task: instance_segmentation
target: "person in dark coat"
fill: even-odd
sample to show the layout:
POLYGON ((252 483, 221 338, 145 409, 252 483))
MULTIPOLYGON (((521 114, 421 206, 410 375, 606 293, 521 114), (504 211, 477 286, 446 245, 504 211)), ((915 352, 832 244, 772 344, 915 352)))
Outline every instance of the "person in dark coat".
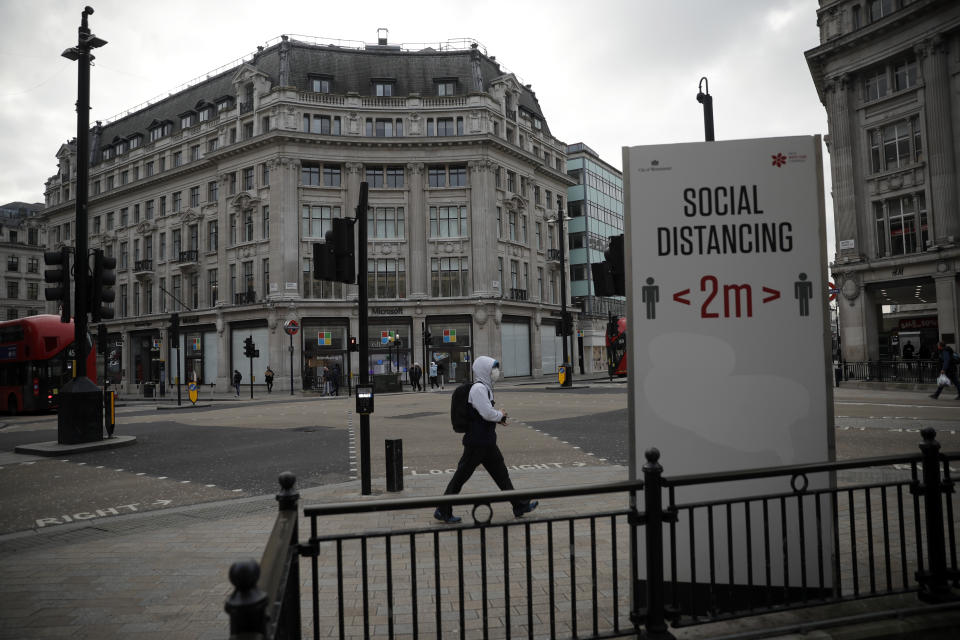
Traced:
MULTIPOLYGON (((956 387, 957 391, 956 399, 960 401, 960 382, 957 375, 957 365, 954 359, 954 353, 951 347, 947 346, 943 341, 939 341, 937 346, 940 357, 940 374, 945 375, 951 384, 956 387)), ((940 384, 937 389, 930 397, 936 400, 945 387, 950 385, 940 384)))
POLYGON ((411 368, 409 373, 412 389, 414 391, 419 391, 424 390, 421 383, 422 375, 422 368, 416 361, 411 368))
POLYGON ((233 385, 236 391, 236 396, 239 397, 240 393, 240 385, 242 381, 242 375, 239 371, 235 369, 233 376, 233 385))
MULTIPOLYGON (((501 490, 509 491, 514 489, 501 452, 496 443, 496 428, 497 424, 506 425, 507 411, 494 409, 493 384, 500 376, 499 362, 488 356, 479 356, 473 364, 474 381, 469 394, 469 404, 472 408, 473 421, 462 439, 464 449, 456 470, 443 495, 459 494, 463 486, 479 465, 483 465, 501 490)), ((461 518, 453 515, 451 506, 445 505, 437 508, 434 513, 434 518, 448 524, 460 523, 461 518)), ((520 517, 536 508, 539 501, 512 501, 514 516, 520 517)))

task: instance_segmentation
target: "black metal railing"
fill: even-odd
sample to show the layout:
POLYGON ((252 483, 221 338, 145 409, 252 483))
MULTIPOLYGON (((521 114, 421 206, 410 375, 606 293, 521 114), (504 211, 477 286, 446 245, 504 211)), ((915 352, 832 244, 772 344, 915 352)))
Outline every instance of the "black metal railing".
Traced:
POLYGON ((192 250, 180 251, 178 255, 178 263, 198 262, 198 250, 194 249, 192 250))
MULTIPOLYGON (((232 635, 268 630, 267 638, 300 637, 299 592, 291 550, 295 549, 311 565, 312 637, 466 636, 468 631, 487 637, 494 619, 497 635, 602 638, 644 634, 648 638, 672 638, 669 628, 882 595, 915 591, 923 602, 947 602, 960 583, 951 460, 960 460, 960 453, 941 454, 933 428, 925 428, 919 454, 664 478, 657 449, 647 450, 642 480, 597 485, 468 495, 350 502, 306 507, 303 512, 310 521, 310 538, 298 546, 282 509, 264 555, 260 596, 255 562, 235 563, 229 574, 236 590, 227 603, 232 635), (473 505, 472 525, 383 530, 382 512, 429 513, 438 505, 473 505), (493 522, 493 505, 531 497, 554 501, 555 517, 493 522), (682 500, 691 486, 711 490, 753 480, 770 489, 782 482, 786 490, 700 502, 682 500), (339 515, 342 533, 320 534, 324 521, 339 515), (581 513, 584 495, 596 511, 581 513), (877 481, 857 484, 865 476, 877 481)), ((292 477, 287 474, 283 494, 292 495, 292 477)))
POLYGON ((153 271, 153 263, 152 259, 136 260, 133 268, 135 272, 153 271))
POLYGON ((859 380, 877 382, 897 382, 927 384, 933 384, 938 377, 941 367, 939 359, 926 359, 924 360, 903 360, 852 362, 844 361, 836 366, 840 366, 843 380, 859 380))
POLYGON ((527 289, 510 288, 510 299, 514 300, 523 301, 527 300, 527 289))
POLYGON ((560 249, 548 249, 546 253, 547 261, 553 261, 558 262, 561 260, 562 256, 560 249))
POLYGON ((251 304, 256 303, 256 293, 253 291, 246 291, 248 292, 238 293, 234 294, 234 304, 251 304))

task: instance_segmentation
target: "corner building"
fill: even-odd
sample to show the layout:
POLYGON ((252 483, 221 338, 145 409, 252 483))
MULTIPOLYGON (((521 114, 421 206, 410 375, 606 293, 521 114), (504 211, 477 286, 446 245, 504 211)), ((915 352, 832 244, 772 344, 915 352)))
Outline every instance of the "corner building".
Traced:
POLYGON ((920 353, 934 349, 938 338, 957 347, 960 334, 960 100, 960 4, 954 0, 821 0, 817 15, 822 45, 805 53, 818 93, 827 110, 837 246, 832 272, 839 294, 840 341, 843 358, 849 361, 897 360, 908 339, 920 353))
MULTIPOLYGON (((503 361, 505 376, 544 374, 540 333, 554 334, 560 318, 559 263, 548 260, 547 250, 562 241, 544 221, 572 181, 566 174, 566 145, 551 134, 534 92, 469 40, 413 50, 381 40, 376 45, 307 43, 283 36, 244 61, 213 73, 182 91, 91 129, 89 244, 118 258, 115 318, 107 323, 110 339, 106 376, 130 389, 141 383, 175 379, 177 354, 166 336, 171 312, 180 313, 180 378, 226 389, 235 368, 249 381, 249 360, 243 356, 243 340, 251 335, 261 355, 252 362, 256 385, 268 364, 276 373, 276 385, 284 391, 292 374, 295 389, 316 388, 320 368, 337 365, 345 378, 365 365, 373 374, 403 371, 412 363, 436 358, 452 382, 467 378, 474 356, 488 354, 503 361), (357 287, 313 279, 312 244, 322 241, 334 217, 354 217, 362 181, 369 184, 368 238, 370 363, 362 363, 348 349, 349 336, 358 336, 357 287), (283 328, 288 319, 298 321, 301 330, 291 341, 283 328)), ((70 242, 76 187, 75 143, 66 143, 57 154, 60 170, 45 185, 48 248, 70 242)))

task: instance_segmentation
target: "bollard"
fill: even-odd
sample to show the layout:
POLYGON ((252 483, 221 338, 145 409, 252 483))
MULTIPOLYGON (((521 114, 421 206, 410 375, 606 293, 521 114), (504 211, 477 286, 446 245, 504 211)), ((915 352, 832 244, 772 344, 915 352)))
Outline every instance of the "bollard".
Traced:
POLYGON ((390 492, 403 491, 403 472, 402 439, 387 439, 385 442, 386 452, 386 490, 390 492))
POLYGON ((232 563, 229 572, 229 579, 235 589, 225 604, 225 608, 230 620, 230 638, 263 638, 266 629, 266 610, 268 595, 256 586, 260 576, 260 568, 258 563, 252 559, 232 563))

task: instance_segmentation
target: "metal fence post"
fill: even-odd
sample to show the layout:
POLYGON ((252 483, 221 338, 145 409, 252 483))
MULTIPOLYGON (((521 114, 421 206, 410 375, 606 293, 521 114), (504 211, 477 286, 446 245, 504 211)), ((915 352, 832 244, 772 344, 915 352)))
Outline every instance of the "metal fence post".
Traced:
POLYGON ((935 439, 936 431, 931 427, 926 427, 921 430, 923 441, 919 446, 922 453, 922 483, 914 489, 923 496, 928 557, 928 565, 926 571, 917 573, 916 577, 921 586, 919 598, 925 602, 938 603, 956 600, 948 584, 948 574, 945 545, 942 495, 953 493, 952 482, 941 482, 941 461, 939 453, 941 446, 935 439))
POLYGON ((644 637, 651 640, 669 640, 675 637, 669 633, 665 617, 664 566, 664 537, 663 532, 664 514, 662 508, 662 490, 661 485, 662 467, 659 463, 660 453, 658 449, 652 448, 645 452, 646 463, 643 467, 644 483, 644 492, 646 572, 646 584, 647 606, 645 620, 646 633, 644 637))
POLYGON ((260 574, 259 564, 253 559, 234 562, 230 567, 229 578, 235 589, 225 604, 225 609, 230 619, 230 640, 260 640, 264 637, 266 626, 266 616, 267 594, 257 587, 260 574))

